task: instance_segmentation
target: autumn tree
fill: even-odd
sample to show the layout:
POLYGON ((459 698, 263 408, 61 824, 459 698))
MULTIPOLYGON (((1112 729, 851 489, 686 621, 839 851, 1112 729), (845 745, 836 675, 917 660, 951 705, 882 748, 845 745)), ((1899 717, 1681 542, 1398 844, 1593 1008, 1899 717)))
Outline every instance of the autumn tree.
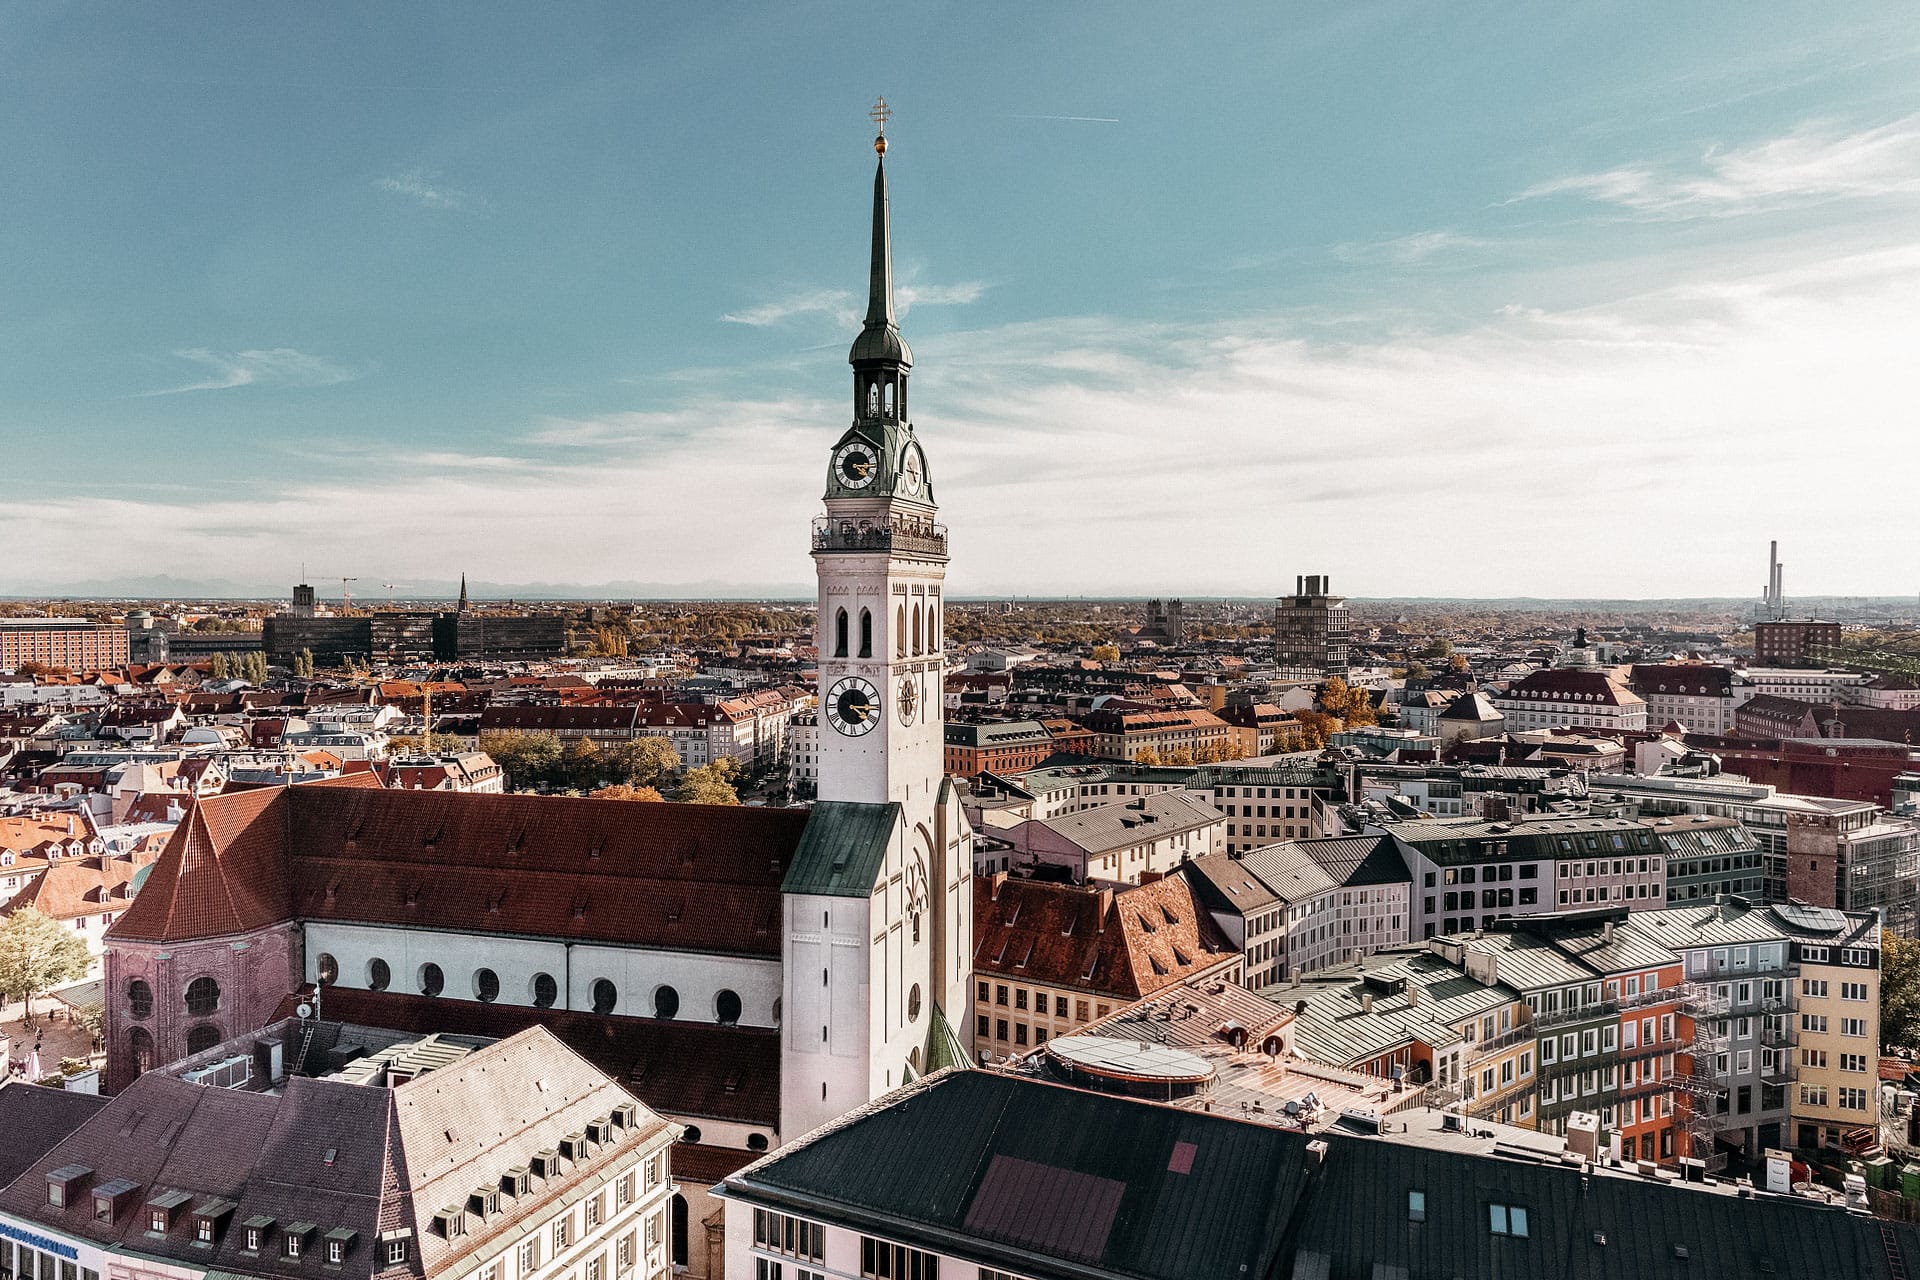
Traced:
POLYGON ((1448 659, 1451 670, 1461 673, 1467 672, 1470 668, 1470 664, 1466 656, 1454 652, 1448 659))
POLYGON ((1133 763, 1146 766, 1158 766, 1162 763, 1162 759, 1157 749, 1152 744, 1147 744, 1140 747, 1132 758, 1133 763))
POLYGON ((625 801, 662 802, 664 798, 661 792, 652 786, 635 786, 624 783, 616 783, 597 788, 589 793, 592 798, 625 801))
POLYGON ((542 785, 552 785, 562 769, 562 747, 559 738, 550 733, 504 731, 481 734, 478 745, 503 769, 508 790, 519 791, 530 790, 542 785))
POLYGON ((562 785, 573 790, 588 791, 602 784, 606 762, 599 746, 592 738, 581 736, 568 741, 563 750, 563 759, 556 780, 562 785))
POLYGON ((1193 751, 1185 747, 1178 747, 1169 752, 1164 759, 1164 765, 1175 767, 1189 767, 1194 765, 1196 761, 1193 751))
POLYGON ((674 799, 678 802, 717 805, 738 805, 739 799, 733 783, 738 774, 738 764, 729 757, 723 757, 710 764, 688 769, 674 792, 674 799))
POLYGON ((1881 946, 1880 1025, 1883 1047, 1888 1050, 1920 1050, 1920 941, 1904 938, 1890 931, 1883 932, 1881 946))
POLYGON ((93 961, 84 940, 76 931, 62 927, 59 922, 33 908, 24 906, 0 922, 0 993, 20 1002, 27 1008, 27 1025, 34 1026, 31 1003, 34 997, 63 984, 83 979, 93 961))
POLYGON ((1300 750, 1315 750, 1325 747, 1333 734, 1340 729, 1340 722, 1334 717, 1323 712, 1307 709, 1295 713, 1295 718, 1299 725, 1300 750))
POLYGON ((225 680, 229 678, 230 672, 230 665, 228 655, 223 652, 215 652, 209 658, 209 670, 210 678, 216 680, 225 680))
POLYGON ((1092 660, 1104 663, 1117 663, 1120 659, 1120 652, 1117 646, 1112 644, 1100 644, 1093 647, 1091 654, 1092 660))
POLYGON ((672 744, 664 737, 644 736, 618 742, 606 748, 603 753, 606 781, 615 784, 624 784, 638 788, 655 788, 680 769, 682 761, 672 744))

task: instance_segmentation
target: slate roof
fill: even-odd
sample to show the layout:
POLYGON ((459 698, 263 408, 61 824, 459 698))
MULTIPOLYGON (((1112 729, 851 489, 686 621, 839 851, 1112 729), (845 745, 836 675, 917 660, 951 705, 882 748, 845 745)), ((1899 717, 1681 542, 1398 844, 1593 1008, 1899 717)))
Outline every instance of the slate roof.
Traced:
POLYGON ((105 1097, 51 1089, 16 1081, 0 1086, 0 1131, 7 1139, 0 1143, 0 1189, 6 1186, 108 1103, 105 1097))
POLYGON ((1374 1280, 1379 1276, 1548 1276, 1570 1280, 1745 1280, 1763 1274, 1786 1280, 1828 1280, 1841 1275, 1862 1280, 1906 1274, 1920 1241, 1915 1229, 1781 1197, 1745 1198, 1619 1176, 1589 1176, 1561 1165, 1496 1158, 1330 1133, 1325 1176, 1300 1218, 1294 1273, 1336 1280, 1374 1280), (1488 1205, 1496 1203, 1527 1209, 1527 1237, 1492 1235, 1488 1205), (1425 1223, 1409 1222, 1409 1191, 1425 1196, 1425 1223), (1903 1256, 1899 1273, 1889 1266, 1889 1247, 1903 1256))
POLYGON ((1197 1112, 1153 1106, 996 1072, 939 1072, 784 1147, 728 1180, 726 1192, 764 1203, 828 1206, 835 1221, 872 1224, 875 1233, 922 1247, 956 1251, 969 1261, 1027 1275, 1052 1273, 1049 1260, 1075 1263, 1111 1276, 1264 1278, 1271 1274, 1282 1242, 1275 1226, 1291 1217, 1306 1184, 1305 1136, 1197 1112))
POLYGON ((1167 791, 1121 803, 1102 805, 1041 820, 1043 827, 1093 855, 1124 849, 1170 834, 1195 830, 1224 821, 1224 815, 1200 798, 1182 791, 1167 791))

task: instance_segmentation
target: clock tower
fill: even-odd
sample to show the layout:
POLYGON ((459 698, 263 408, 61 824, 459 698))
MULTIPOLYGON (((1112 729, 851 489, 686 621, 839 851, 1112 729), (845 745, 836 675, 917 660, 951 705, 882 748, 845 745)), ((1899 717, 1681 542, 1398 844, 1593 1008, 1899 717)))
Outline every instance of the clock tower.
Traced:
POLYGON ((902 804, 911 816, 930 811, 943 776, 943 581, 948 558, 946 529, 940 525, 926 456, 909 417, 909 380, 913 356, 897 325, 892 289, 889 200, 882 133, 874 182, 869 300, 864 324, 851 349, 854 402, 853 422, 831 448, 824 499, 826 514, 813 522, 812 552, 817 571, 820 720, 819 799, 902 804))
MULTIPOLYGON (((949 545, 937 512, 926 456, 909 417, 910 350, 899 330, 893 301, 885 132, 876 138, 869 299, 864 324, 851 349, 853 422, 829 449, 823 515, 813 521, 811 547, 818 580, 818 796, 785 884, 782 1135, 793 1138, 915 1077, 971 1058, 972 833, 944 769, 944 579, 949 545)), ((884 127, 884 101, 873 115, 884 127)))

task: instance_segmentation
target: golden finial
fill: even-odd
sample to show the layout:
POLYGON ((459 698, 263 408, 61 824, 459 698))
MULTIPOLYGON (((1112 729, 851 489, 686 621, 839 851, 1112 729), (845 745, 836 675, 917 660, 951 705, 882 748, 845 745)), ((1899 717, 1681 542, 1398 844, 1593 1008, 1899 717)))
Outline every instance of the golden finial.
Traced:
POLYGON ((878 97, 868 116, 875 122, 878 131, 874 143, 876 153, 882 157, 887 151, 887 142, 884 132, 887 121, 891 118, 893 112, 883 97, 878 97))

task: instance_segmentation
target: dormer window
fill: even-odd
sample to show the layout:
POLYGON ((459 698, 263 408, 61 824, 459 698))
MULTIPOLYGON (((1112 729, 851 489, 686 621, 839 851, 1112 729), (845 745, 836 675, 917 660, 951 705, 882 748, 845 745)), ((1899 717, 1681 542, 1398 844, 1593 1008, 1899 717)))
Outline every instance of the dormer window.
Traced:
POLYGON ((214 1243, 224 1226, 226 1220, 238 1206, 234 1201, 224 1199, 213 1198, 202 1201, 193 1211, 195 1243, 210 1245, 214 1243))
POLYGON ((164 1234, 170 1230, 179 1212, 192 1198, 186 1191, 170 1190, 159 1193, 147 1203, 149 1218, 148 1230, 153 1233, 164 1234))
POLYGON ((584 1134, 576 1133, 563 1138, 560 1145, 560 1155, 567 1160, 578 1162, 587 1158, 587 1146, 584 1134))
POLYGON ((613 1123, 623 1129, 630 1130, 634 1128, 637 1120, 637 1106, 631 1102, 618 1104, 613 1110, 610 1117, 613 1123))
POLYGON ((471 1192, 468 1203, 468 1210, 480 1218, 483 1222, 499 1215, 501 1208, 500 1191, 496 1188, 484 1185, 471 1192))
POLYGON ((586 1129, 586 1136, 589 1141, 596 1144, 606 1143, 610 1140, 611 1118, 602 1118, 589 1122, 586 1129))
POLYGON ((465 1210, 450 1206, 439 1211, 432 1220, 432 1229, 437 1235, 449 1240, 457 1238, 465 1234, 465 1210))
POLYGON ((549 1149, 538 1153, 532 1158, 531 1167, 533 1174, 544 1179, 555 1177, 560 1171, 560 1157, 557 1151, 549 1149))
POLYGON ((518 1198, 527 1195, 529 1187, 529 1170, 525 1167, 516 1167, 503 1174, 501 1182, 502 1189, 509 1195, 518 1198))
POLYGON ((54 1169, 47 1174, 47 1203, 51 1206, 64 1208, 73 1203, 75 1197, 83 1190, 92 1173, 91 1169, 83 1165, 73 1164, 54 1169))
POLYGON ((286 1227, 282 1240, 282 1255, 287 1259, 296 1260, 304 1256, 307 1239, 316 1229, 316 1224, 309 1222, 293 1222, 286 1227))
POLYGON ((242 1247, 246 1252, 257 1253, 262 1249, 268 1233, 276 1223, 274 1218, 264 1215, 254 1215, 242 1223, 242 1247))
POLYGON ((350 1251, 358 1233, 346 1228, 334 1228, 327 1233, 324 1239, 326 1263, 331 1266, 340 1266, 350 1251))
POLYGON ((94 1189, 93 1196, 94 1206, 93 1218, 96 1223, 111 1224, 132 1194, 139 1190, 139 1184, 127 1179, 115 1179, 94 1189))

